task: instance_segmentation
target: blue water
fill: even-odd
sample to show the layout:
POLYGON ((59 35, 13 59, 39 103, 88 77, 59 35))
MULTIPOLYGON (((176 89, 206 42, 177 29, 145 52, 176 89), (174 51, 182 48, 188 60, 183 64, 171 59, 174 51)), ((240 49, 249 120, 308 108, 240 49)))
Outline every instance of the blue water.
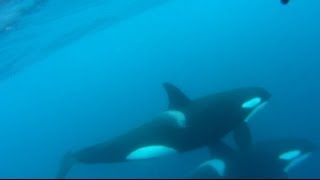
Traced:
MULTIPOLYGON (((167 107, 167 97, 161 85, 165 81, 172 82, 181 88, 189 97, 194 98, 236 87, 258 85, 267 88, 273 95, 271 103, 251 120, 250 124, 255 140, 291 135, 307 138, 320 145, 319 120, 320 85, 319 81, 320 69, 320 20, 320 0, 294 0, 287 6, 283 6, 276 0, 255 1, 249 0, 170 0, 163 3, 159 1, 139 1, 131 8, 129 0, 105 1, 74 0, 67 3, 56 1, 30 1, 29 11, 17 11, 13 8, 25 1, 11 0, 2 0, 0 4, 0 26, 2 30, 0 34, 0 117, 1 121, 0 132, 1 147, 0 152, 0 176, 9 178, 54 177, 61 157, 66 151, 78 149, 109 139, 145 122, 167 107), (11 21, 3 18, 13 12, 18 12, 11 21)), ((205 152, 200 149, 183 155, 168 157, 150 161, 119 164, 89 165, 79 165, 70 171, 69 177, 182 177, 207 158, 205 152)), ((320 157, 318 150, 313 156, 290 172, 290 178, 313 178, 320 177, 318 169, 320 157)))

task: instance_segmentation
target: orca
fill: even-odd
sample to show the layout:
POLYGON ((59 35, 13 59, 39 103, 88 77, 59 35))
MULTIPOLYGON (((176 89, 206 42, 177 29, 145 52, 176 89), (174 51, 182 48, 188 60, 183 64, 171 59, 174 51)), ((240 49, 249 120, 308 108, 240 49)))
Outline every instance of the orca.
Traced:
POLYGON ((169 103, 165 111, 156 116, 151 120, 122 134, 104 142, 87 147, 74 152, 69 152, 64 155, 61 161, 57 176, 59 178, 64 178, 75 163, 89 164, 106 163, 117 163, 138 160, 144 160, 181 153, 183 153, 207 146, 219 140, 230 132, 233 132, 234 139, 239 148, 244 149, 248 148, 251 143, 251 137, 250 130, 247 124, 252 115, 262 108, 269 102, 271 95, 268 91, 260 87, 245 87, 228 90, 201 97, 194 99, 190 99, 179 89, 171 83, 165 82, 163 86, 167 94, 169 103))
POLYGON ((235 150, 221 141, 216 144, 210 149, 211 153, 211 158, 199 166, 189 175, 190 179, 219 179, 242 178, 275 178, 288 179, 288 175, 289 171, 311 155, 315 151, 317 146, 312 142, 307 139, 294 137, 296 138, 283 138, 260 141, 252 145, 248 151, 239 151, 235 150))

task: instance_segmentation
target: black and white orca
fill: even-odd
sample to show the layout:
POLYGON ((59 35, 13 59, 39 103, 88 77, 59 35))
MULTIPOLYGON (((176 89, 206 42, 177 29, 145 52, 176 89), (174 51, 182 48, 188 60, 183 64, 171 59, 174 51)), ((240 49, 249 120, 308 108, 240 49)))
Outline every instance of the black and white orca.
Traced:
POLYGON ((281 138, 277 139, 261 141, 252 145, 249 151, 237 151, 222 142, 217 143, 211 150, 212 159, 209 160, 202 164, 194 170, 188 178, 205 179, 219 179, 242 178, 278 178, 287 179, 289 171, 300 163, 308 158, 313 153, 316 148, 316 145, 307 139, 299 138, 281 138))
POLYGON ((191 100, 179 89, 170 83, 164 83, 163 85, 167 93, 169 104, 166 110, 141 126, 131 129, 126 133, 104 142, 82 149, 78 151, 65 154, 61 161, 60 167, 58 171, 57 177, 62 178, 66 176, 68 172, 75 163, 91 164, 102 163, 116 163, 129 161, 150 159, 162 156, 191 151, 201 147, 205 147, 219 140, 230 132, 233 132, 234 138, 237 145, 241 148, 246 149, 251 143, 251 137, 250 130, 247 124, 252 115, 266 105, 271 98, 271 94, 263 88, 259 87, 251 87, 234 89, 191 100))

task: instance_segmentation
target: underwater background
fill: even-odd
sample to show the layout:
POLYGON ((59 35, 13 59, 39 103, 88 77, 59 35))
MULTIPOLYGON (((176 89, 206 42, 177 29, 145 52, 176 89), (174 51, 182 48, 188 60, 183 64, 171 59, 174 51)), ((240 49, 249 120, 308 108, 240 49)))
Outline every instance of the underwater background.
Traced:
MULTIPOLYGON (((272 92, 272 100, 267 107, 256 115, 250 122, 254 140, 273 138, 287 136, 304 137, 320 145, 320 119, 319 110, 320 94, 319 72, 320 62, 320 0, 294 0, 285 6, 274 0, 113 0, 0 0, 0 142, 0 178, 51 178, 55 177, 61 157, 66 151, 78 149, 107 140, 147 121, 167 107, 167 97, 162 86, 162 82, 171 82, 178 86, 192 99, 212 93, 239 87, 252 86, 261 86, 272 92)), ((68 177, 97 178, 134 178, 149 177, 154 178, 183 177, 207 158, 206 150, 200 149, 189 153, 146 161, 115 164, 87 165, 78 165, 70 171, 68 177)), ((289 173, 290 178, 320 178, 319 166, 320 156, 318 150, 312 156, 289 173)))

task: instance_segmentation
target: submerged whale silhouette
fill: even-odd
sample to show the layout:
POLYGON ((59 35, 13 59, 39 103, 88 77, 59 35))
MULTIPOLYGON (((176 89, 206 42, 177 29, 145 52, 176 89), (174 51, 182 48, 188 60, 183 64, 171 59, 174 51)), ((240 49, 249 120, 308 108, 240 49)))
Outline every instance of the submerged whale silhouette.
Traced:
POLYGON ((282 4, 286 5, 287 4, 291 1, 289 0, 280 0, 282 4))
POLYGON ((237 151, 220 141, 220 142, 211 147, 211 159, 202 164, 194 170, 188 178, 205 179, 211 179, 215 178, 219 179, 223 178, 227 179, 232 178, 277 178, 288 179, 288 172, 294 167, 310 156, 316 148, 315 144, 307 139, 299 138, 280 138, 278 139, 271 139, 257 142, 247 151, 237 151))
POLYGON ((118 136, 105 142, 88 147, 75 152, 68 152, 63 156, 56 178, 64 178, 75 163, 95 164, 98 163, 116 163, 137 160, 150 159, 171 154, 188 152, 215 143, 230 132, 233 132, 235 143, 242 149, 246 149, 251 143, 251 136, 247 123, 253 114, 266 105, 272 95, 263 88, 257 87, 238 88, 206 96, 191 100, 179 89, 170 83, 164 83, 163 85, 167 93, 169 102, 167 110, 159 114, 150 121, 130 130, 126 133, 118 136))

